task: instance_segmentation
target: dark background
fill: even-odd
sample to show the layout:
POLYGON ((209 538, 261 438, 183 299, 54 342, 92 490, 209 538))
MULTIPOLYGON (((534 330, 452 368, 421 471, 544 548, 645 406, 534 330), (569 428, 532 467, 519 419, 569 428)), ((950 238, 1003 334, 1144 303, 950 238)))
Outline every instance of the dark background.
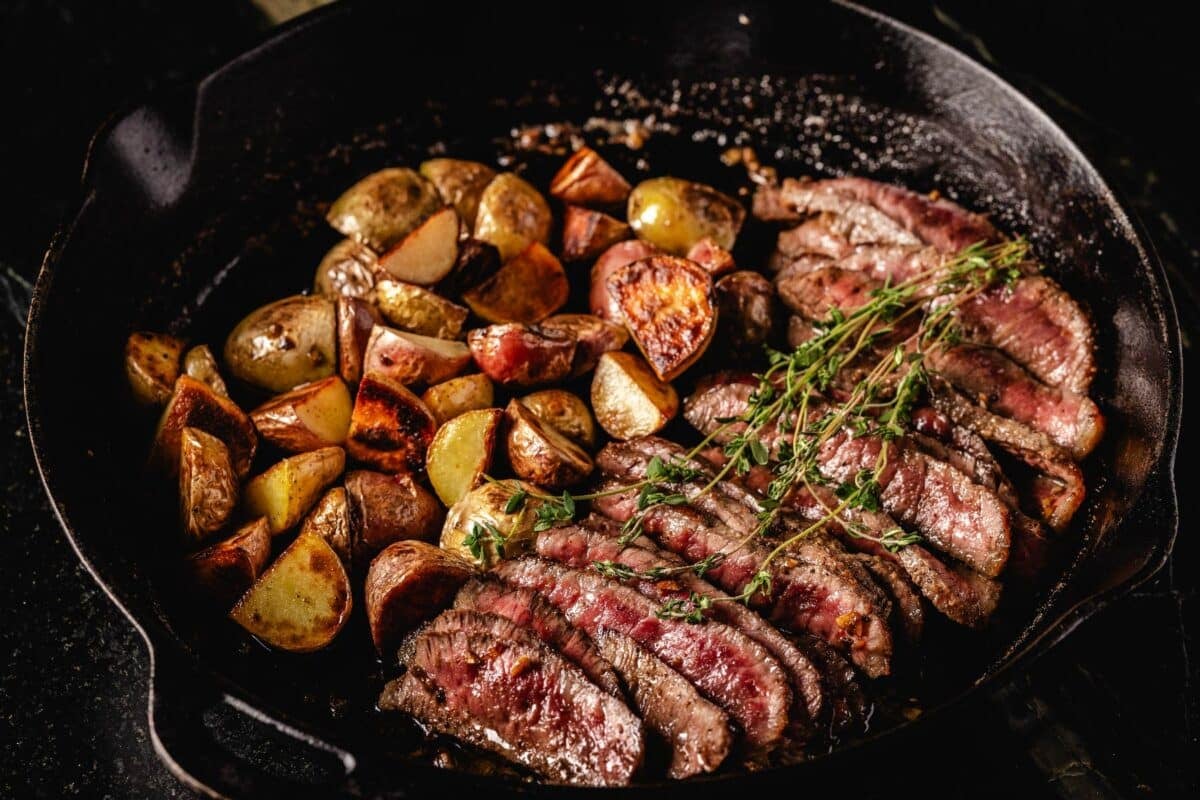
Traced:
MULTIPOLYGON (((194 2, 0 2, 0 431, 11 442, 0 459, 0 649, 7 657, 0 669, 0 797, 48 796, 167 797, 188 796, 155 758, 145 720, 146 652, 138 636, 81 568, 48 510, 26 440, 18 365, 29 287, 54 228, 76 199, 79 172, 90 134, 111 112, 159 86, 199 75, 260 38, 271 23, 247 0, 194 2)), ((1185 485, 1181 534, 1171 565, 1153 581, 1091 621, 981 711, 966 730, 949 731, 944 749, 895 776, 894 788, 939 796, 1194 797, 1200 789, 1200 707, 1195 686, 1200 677, 1197 546, 1190 536, 1198 515, 1185 485)), ((1193 199, 1200 166, 1195 150, 1200 116, 1200 75, 1194 31, 1174 4, 1134 3, 1111 10, 1096 2, 919 3, 868 3, 946 40, 1002 72, 1064 126, 1148 227, 1170 275, 1187 342, 1200 332, 1200 208, 1193 199)), ((1194 450, 1195 426, 1185 425, 1181 462, 1194 450)), ((1188 370, 1199 367, 1189 346, 1188 370)))

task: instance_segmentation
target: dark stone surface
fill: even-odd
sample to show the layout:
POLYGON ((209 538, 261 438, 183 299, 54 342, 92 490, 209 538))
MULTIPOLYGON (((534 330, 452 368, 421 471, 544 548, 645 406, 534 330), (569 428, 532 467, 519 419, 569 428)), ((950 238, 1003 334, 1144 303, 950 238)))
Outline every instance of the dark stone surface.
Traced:
MULTIPOLYGON (((0 186, 7 195, 0 230, 0 362, 3 366, 0 430, 10 441, 0 461, 0 610, 0 768, 0 796, 188 797, 155 756, 146 727, 146 652, 140 638, 79 565, 51 515, 32 465, 21 409, 19 359, 28 286, 55 225, 75 200, 74 189, 89 134, 114 108, 156 86, 202 72, 257 37, 264 24, 247 2, 97 4, 80 1, 59 3, 0 3, 0 99, 6 114, 0 129, 0 186)), ((1196 797, 1200 727, 1195 647, 1198 619, 1195 503, 1184 494, 1181 536, 1171 565, 1151 583, 1089 622, 1015 684, 1004 689, 968 730, 950 732, 945 751, 897 773, 894 788, 939 796, 1196 797)), ((1147 224, 1169 270, 1188 337, 1200 332, 1200 213, 1190 190, 1200 173, 1194 142, 1200 90, 1190 29, 1176 13, 1140 3, 1103 13, 1095 5, 1077 1, 1053 4, 873 3, 999 67, 1063 124, 1147 224)), ((1195 451, 1195 426, 1184 426, 1183 455, 1195 451)), ((1194 393, 1186 417, 1196 419, 1194 393)), ((1188 370, 1199 367, 1189 347, 1188 370)))

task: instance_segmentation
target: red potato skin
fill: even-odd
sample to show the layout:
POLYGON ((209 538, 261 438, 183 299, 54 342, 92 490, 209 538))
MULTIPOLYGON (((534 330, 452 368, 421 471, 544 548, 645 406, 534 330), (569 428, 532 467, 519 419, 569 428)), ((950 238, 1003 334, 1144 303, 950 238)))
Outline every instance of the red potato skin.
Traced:
POLYGON ((559 333, 572 337, 576 342, 576 349, 573 363, 572 375, 577 377, 585 374, 594 369, 602 353, 622 349, 628 341, 629 333, 624 327, 592 315, 582 314, 560 314, 549 317, 537 326, 541 331, 559 333))
POLYGON ((736 267, 734 259, 731 253, 723 248, 709 237, 705 237, 692 246, 686 257, 690 260, 695 262, 716 279, 720 276, 733 271, 736 267))
POLYGON ((659 253, 660 251, 652 245, 641 240, 635 239, 617 243, 605 251, 593 265, 590 277, 589 307, 592 315, 615 324, 624 325, 624 319, 618 303, 609 291, 608 280, 612 275, 627 264, 659 253))
POLYGON ((408 475, 392 475, 363 469, 348 473, 344 483, 349 507, 352 559, 355 564, 365 563, 386 547, 400 540, 415 540, 436 541, 446 514, 437 499, 408 475))
POLYGON ((204 598, 215 606, 227 610, 246 592, 262 572, 269 561, 271 549, 271 535, 265 519, 261 518, 245 525, 229 538, 214 544, 189 556, 185 565, 187 579, 204 598))
POLYGON ((382 317, 374 305, 359 297, 338 296, 336 310, 339 372, 343 380, 352 385, 361 379, 364 354, 374 325, 382 324, 382 317))
POLYGON ((366 578, 364 596, 370 630, 377 651, 386 657, 398 647, 404 635, 449 606, 462 585, 475 574, 474 568, 466 561, 433 545, 413 540, 405 540, 390 545, 377 555, 371 563, 366 578))
POLYGON ((467 342, 475 362, 483 373, 496 382, 504 385, 531 386, 559 381, 570 375, 573 368, 577 345, 575 338, 556 331, 544 331, 535 326, 510 323, 473 330, 468 334, 467 342))
POLYGON ((584 261, 598 257, 605 250, 614 244, 632 238, 632 229, 625 223, 603 212, 570 205, 564 210, 563 219, 562 250, 563 260, 570 262, 584 261))

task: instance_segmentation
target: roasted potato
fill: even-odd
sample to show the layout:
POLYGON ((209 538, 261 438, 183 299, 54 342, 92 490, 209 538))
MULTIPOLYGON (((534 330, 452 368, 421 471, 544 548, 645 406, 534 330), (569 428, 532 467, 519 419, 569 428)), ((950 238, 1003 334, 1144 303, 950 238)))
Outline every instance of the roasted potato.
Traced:
POLYGON ((628 224, 600 211, 570 205, 565 208, 563 220, 562 247, 563 259, 567 261, 582 261, 595 259, 613 244, 631 238, 632 230, 628 224))
POLYGON ((435 158, 422 163, 419 168, 420 174, 435 185, 444 203, 454 207, 460 219, 473 226, 476 219, 481 197, 485 189, 497 175, 491 167, 478 162, 449 158, 435 158))
POLYGON ((150 461, 152 466, 168 476, 176 476, 180 462, 180 445, 182 430, 186 427, 197 428, 220 439, 229 450, 232 465, 238 476, 243 477, 248 473, 257 445, 257 437, 254 426, 248 416, 231 400, 218 394, 209 386, 184 374, 177 379, 175 388, 159 421, 151 451, 150 461))
POLYGON ((471 564, 451 553, 420 541, 400 541, 389 546, 372 560, 367 574, 364 594, 368 620, 373 641, 378 652, 388 658, 393 656, 404 635, 449 606, 462 585, 476 573, 471 564))
POLYGON ((180 513, 184 534, 190 544, 202 541, 223 528, 230 518, 237 504, 239 486, 226 445, 216 437, 194 427, 184 427, 180 434, 180 489, 179 493, 180 513))
POLYGON ((428 385, 446 380, 460 373, 471 362, 471 353, 467 345, 461 342, 437 338, 399 331, 383 326, 377 326, 373 329, 364 357, 364 371, 368 373, 378 373, 406 385, 428 385))
POLYGON ((629 183, 595 151, 587 147, 582 147, 572 155, 553 178, 549 190, 550 194, 566 203, 603 206, 623 203, 629 195, 631 188, 629 183))
POLYGON ((285 458, 248 482, 244 489, 243 505, 249 517, 266 516, 272 535, 276 535, 296 525, 320 497, 324 489, 340 475, 345 465, 345 454, 341 447, 326 447, 285 458))
POLYGON ((344 443, 349 426, 352 404, 350 394, 344 382, 336 375, 300 386, 261 405, 251 412, 250 416, 261 437, 283 450, 298 453, 344 443))
POLYGON ((382 316, 373 304, 361 298, 340 296, 336 302, 337 334, 339 373, 345 382, 352 384, 356 383, 361 379, 363 358, 373 327, 383 322, 382 316))
POLYGON ((520 401, 543 422, 583 447, 589 449, 596 445, 596 432, 594 420, 586 403, 575 394, 561 389, 546 389, 522 397, 520 401))
POLYGON ((499 252, 495 246, 472 238, 461 240, 457 260, 451 271, 435 288, 436 293, 444 297, 459 299, 468 291, 482 284, 498 272, 501 266, 499 252))
POLYGON ((569 291, 567 276, 557 258, 541 244, 535 242, 503 265, 499 271, 485 282, 463 294, 462 298, 476 315, 489 322, 497 323, 512 322, 533 323, 545 318, 563 306, 567 302, 569 291))
POLYGON ((432 285, 443 279, 455 265, 458 253, 459 217, 453 208, 445 207, 435 212, 390 249, 379 257, 379 266, 383 272, 400 281, 427 286, 432 285))
POLYGON ((630 240, 618 243, 608 248, 593 265, 590 276, 589 305, 591 314, 611 323, 623 326, 624 322, 617 300, 611 295, 608 286, 608 279, 618 270, 630 263, 658 254, 660 251, 652 245, 641 240, 630 240))
POLYGON ((643 181, 630 193, 628 201, 628 221, 638 237, 673 255, 683 256, 702 239, 708 237, 725 250, 731 250, 745 218, 745 210, 736 200, 708 186, 672 177, 659 177, 643 181))
POLYGON ((558 381, 567 377, 572 372, 577 344, 573 338, 564 333, 553 331, 542 331, 538 327, 518 324, 504 324, 473 330, 468 333, 467 342, 472 356, 483 373, 493 380, 505 385, 530 386, 558 381))
POLYGON ((626 440, 659 432, 679 411, 679 399, 671 384, 660 380, 641 357, 625 352, 611 352, 602 355, 595 371, 591 387, 591 402, 598 424, 615 439, 626 440))
POLYGON ((470 310, 446 299, 423 287, 398 281, 384 280, 376 285, 373 295, 374 302, 384 317, 393 325, 402 330, 426 336, 444 339, 458 339, 470 310))
POLYGON ((692 246, 688 252, 686 257, 700 266, 707 272, 715 278, 733 271, 736 267, 732 254, 718 244, 710 237, 705 237, 692 246))
POLYGON ((596 316, 584 314, 559 314, 547 318, 537 326, 541 331, 562 333, 574 339, 576 343, 572 372, 574 376, 584 375, 593 369, 602 353, 623 348, 629 337, 627 330, 622 326, 604 320, 596 316))
POLYGON ((350 512, 346 489, 340 486, 329 489, 306 517, 301 527, 301 534, 313 533, 319 536, 327 542, 347 568, 351 567, 351 552, 352 542, 350 512))
POLYGON ((443 523, 445 512, 434 496, 407 474, 396 475, 364 470, 357 470, 348 474, 345 481, 351 524, 351 544, 354 563, 363 564, 385 547, 399 540, 414 539, 435 541, 443 523))
POLYGON ((775 316, 774 307, 775 290, 771 282, 759 273, 751 271, 737 271, 726 275, 716 282, 715 289, 719 311, 718 340, 724 345, 729 344, 733 349, 749 353, 766 342, 773 328, 775 316))
POLYGON ((244 525, 232 536, 190 555, 185 562, 186 578, 205 599, 227 611, 251 586, 266 566, 271 553, 271 536, 265 518, 258 518, 244 525))
POLYGON ((507 429, 505 441, 508 461, 516 476, 543 486, 560 489, 578 484, 592 472, 594 465, 588 454, 577 444, 549 425, 543 423, 521 400, 513 399, 505 410, 507 429))
POLYGON ((169 400, 180 371, 180 359, 185 344, 182 340, 168 335, 149 332, 134 332, 127 338, 124 361, 127 378, 135 399, 141 404, 149 406, 161 406, 169 400))
POLYGON ((421 400, 401 384, 381 375, 367 374, 359 384, 346 445, 350 455, 357 460, 385 472, 417 472, 424 468, 426 450, 434 435, 437 423, 431 413, 421 400))
POLYGON ((183 359, 184 374, 206 384, 218 394, 225 397, 229 397, 227 387, 219 372, 215 358, 207 345, 199 345, 188 350, 183 359))
POLYGON ((334 373, 337 363, 336 336, 336 318, 334 301, 329 297, 296 295, 269 304, 253 311, 238 324, 227 338, 224 350, 225 364, 235 377, 258 387, 275 392, 282 392, 299 385, 326 377, 334 373))
POLYGON ((439 425, 443 425, 451 419, 468 411, 491 407, 494 402, 494 388, 491 380, 484 374, 477 373, 458 377, 432 386, 420 397, 437 420, 439 425))
POLYGON ((673 256, 659 255, 628 264, 610 277, 608 283, 610 293, 616 298, 630 334, 660 379, 666 381, 676 378, 701 356, 711 341, 717 326, 717 309, 711 276, 691 261, 673 256))
POLYGON ((464 412, 440 427, 431 444, 427 456, 427 471, 430 483, 444 505, 451 506, 467 492, 479 484, 490 469, 503 413, 499 409, 488 408, 464 412))
POLYGON ((338 296, 364 297, 370 292, 376 281, 380 269, 377 256, 369 247, 351 238, 346 238, 331 248, 322 259, 318 266, 314 281, 314 291, 318 294, 338 296))
POLYGON ((344 627, 352 609, 352 595, 350 582, 344 567, 328 543, 316 533, 301 533, 239 600, 229 616, 250 633, 271 647, 291 652, 311 652, 327 646, 344 627))
POLYGON ((389 168, 369 175, 352 186, 333 203, 327 215, 328 223, 341 233, 365 244, 377 253, 384 253, 444 205, 435 186, 413 170, 406 168, 389 168))
POLYGON ((493 566, 501 560, 515 557, 531 549, 536 538, 534 527, 536 509, 540 501, 530 495, 520 509, 508 514, 506 509, 513 495, 519 490, 532 488, 518 481, 487 482, 466 493, 449 509, 440 539, 441 547, 485 569, 493 566))
POLYGON ((512 259, 534 242, 544 245, 548 242, 552 221, 551 211, 542 195, 531 185, 513 173, 500 173, 486 186, 480 198, 473 234, 476 239, 493 244, 498 249, 502 263, 512 259))

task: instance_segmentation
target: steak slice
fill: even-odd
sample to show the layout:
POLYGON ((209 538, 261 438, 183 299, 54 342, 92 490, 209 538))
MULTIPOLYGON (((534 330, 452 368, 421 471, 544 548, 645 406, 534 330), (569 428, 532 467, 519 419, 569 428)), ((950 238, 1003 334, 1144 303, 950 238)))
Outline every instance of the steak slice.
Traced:
POLYGON ((453 610, 442 613, 430 626, 412 634, 402 651, 405 675, 386 684, 378 702, 380 709, 405 711, 436 732, 450 735, 523 765, 552 781, 599 786, 627 785, 640 768, 645 755, 642 722, 619 700, 592 684, 582 673, 524 629, 495 615, 453 610))
POLYGON ((795 259, 805 255, 818 255, 836 259, 848 255, 855 245, 869 243, 869 239, 864 238, 865 231, 856 228, 847 218, 831 213, 822 213, 804 221, 800 225, 780 233, 776 245, 776 253, 787 259, 795 259))
POLYGON ((795 643, 818 668, 823 680, 825 695, 829 698, 828 735, 831 740, 835 740, 841 735, 865 730, 865 726, 871 715, 872 706, 861 686, 855 670, 841 654, 823 640, 807 634, 799 634, 794 639, 795 643))
POLYGON ((684 677, 628 637, 603 628, 597 633, 596 642, 601 652, 621 677, 628 693, 646 725, 661 736, 668 745, 671 756, 667 771, 668 778, 681 779, 716 770, 730 753, 734 740, 728 717, 720 708, 702 697, 684 677))
POLYGON ((791 692, 781 667, 764 649, 740 633, 718 622, 695 626, 679 620, 658 618, 656 604, 635 590, 591 572, 570 569, 544 559, 528 556, 501 563, 493 572, 506 583, 538 591, 563 612, 571 622, 594 636, 603 628, 630 636, 689 680, 706 697, 722 708, 741 728, 752 751, 768 751, 780 742, 788 722, 791 692))
POLYGON ((985 577, 961 565, 949 566, 925 548, 918 546, 909 546, 898 551, 895 557, 931 604, 953 621, 968 627, 980 627, 988 620, 998 604, 1001 590, 999 582, 985 577))
POLYGON ((577 666, 598 686, 616 697, 622 697, 620 681, 612 666, 604 659, 589 636, 569 622, 561 612, 538 594, 529 590, 508 586, 492 578, 480 577, 471 580, 460 589, 454 601, 455 608, 492 614, 503 617, 522 627, 530 629, 536 636, 577 666))
POLYGON ((842 237, 852 242, 881 242, 911 245, 919 244, 921 240, 904 228, 904 226, 870 203, 861 201, 845 193, 831 190, 826 181, 812 181, 787 178, 778 186, 761 186, 756 190, 752 204, 752 213, 763 221, 799 222, 808 217, 824 212, 837 215, 840 219, 842 237))
POLYGON ((892 599, 893 619, 908 641, 914 643, 920 640, 924 627, 924 608, 916 588, 909 579, 904 571, 897 563, 877 555, 863 553, 855 556, 888 591, 892 599))

